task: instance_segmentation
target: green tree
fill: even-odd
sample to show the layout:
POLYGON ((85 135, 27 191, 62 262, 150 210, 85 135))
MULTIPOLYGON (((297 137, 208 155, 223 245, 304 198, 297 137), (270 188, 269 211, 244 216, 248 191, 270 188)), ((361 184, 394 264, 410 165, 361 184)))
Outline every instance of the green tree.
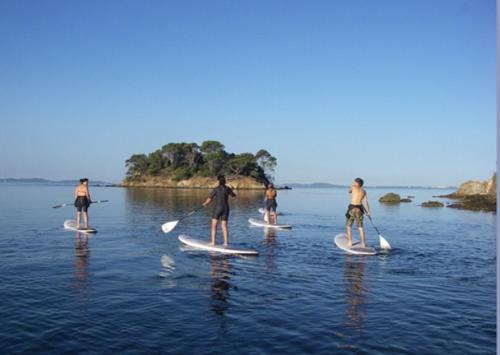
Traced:
POLYGON ((244 153, 235 155, 228 160, 224 167, 225 172, 236 175, 241 175, 248 176, 252 174, 252 173, 257 167, 256 159, 254 155, 250 153, 244 153))
POLYGON ((260 168, 261 167, 268 180, 273 181, 274 179, 275 169, 277 165, 277 159, 268 152, 267 150, 261 149, 255 154, 257 164, 260 168))
POLYGON ((163 165, 162 154, 160 150, 158 150, 154 152, 149 154, 147 159, 148 161, 148 167, 147 171, 149 175, 151 175, 155 176, 159 175, 162 169, 163 169, 163 165))
POLYGON ((133 154, 127 161, 126 159, 127 175, 129 177, 133 177, 139 175, 146 174, 148 169, 149 164, 147 156, 144 154, 133 154))
POLYGON ((225 146, 221 143, 217 141, 211 140, 207 140, 202 143, 200 149, 201 151, 204 155, 212 153, 223 152, 225 148, 225 146))

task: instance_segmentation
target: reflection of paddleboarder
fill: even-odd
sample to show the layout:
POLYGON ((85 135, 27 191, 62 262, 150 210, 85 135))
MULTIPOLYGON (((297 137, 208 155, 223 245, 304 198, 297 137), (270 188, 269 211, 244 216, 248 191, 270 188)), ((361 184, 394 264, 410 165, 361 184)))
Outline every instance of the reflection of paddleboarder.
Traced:
POLYGON ((211 256, 211 268, 210 275, 212 279, 211 282, 211 298, 214 302, 211 307, 212 311, 218 315, 223 316, 227 307, 227 300, 229 296, 229 292, 230 288, 229 279, 230 281, 229 272, 230 266, 228 258, 224 257, 211 256))
POLYGON ((236 197, 236 195, 231 188, 227 187, 225 177, 221 175, 217 177, 220 185, 213 190, 207 199, 203 204, 205 206, 209 205, 213 200, 214 206, 212 211, 211 228, 211 244, 215 245, 216 240, 217 228, 220 219, 224 238, 224 246, 228 246, 228 221, 230 210, 228 200, 229 196, 236 197))
POLYGON ((74 274, 74 286, 76 290, 84 296, 87 286, 88 274, 87 269, 89 262, 88 236, 83 233, 77 232, 76 236, 75 249, 74 274))
POLYGON ((363 305, 363 300, 364 292, 363 283, 364 261, 363 257, 358 257, 354 258, 350 255, 346 255, 344 274, 344 280, 347 306, 346 313, 348 320, 347 326, 354 328, 362 328, 363 314, 361 309, 363 305))

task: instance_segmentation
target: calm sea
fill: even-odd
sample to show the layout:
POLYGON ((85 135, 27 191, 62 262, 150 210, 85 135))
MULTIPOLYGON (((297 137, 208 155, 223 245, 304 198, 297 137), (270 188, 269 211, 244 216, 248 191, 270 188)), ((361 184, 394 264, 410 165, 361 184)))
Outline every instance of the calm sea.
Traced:
MULTIPOLYGON (((91 222, 100 232, 88 238, 63 229, 64 219, 74 219, 74 208, 51 209, 52 205, 72 201, 72 187, 2 184, 0 189, 0 348, 2 353, 142 353, 205 354, 336 353, 483 354, 495 352, 496 325, 495 290, 496 285, 495 214, 462 211, 446 208, 426 209, 417 205, 446 190, 392 190, 404 196, 415 195, 414 203, 383 207, 376 199, 389 190, 369 189, 374 220, 394 249, 391 253, 368 257, 354 257, 343 254, 333 243, 333 237, 344 230, 344 214, 349 194, 343 189, 300 189, 279 192, 279 208, 284 214, 280 221, 293 224, 293 231, 267 231, 247 225, 248 217, 258 217, 257 209, 262 206, 262 193, 242 192, 232 203, 230 226, 230 243, 259 250, 260 256, 254 258, 215 255, 182 247, 177 238, 180 233, 208 239, 209 209, 184 220, 170 235, 160 233, 160 224, 178 217, 199 205, 208 193, 203 190, 132 189, 104 187, 92 189, 93 199, 109 199, 110 203, 91 206, 91 222)), ((367 223, 368 243, 377 245, 377 235, 367 223)))

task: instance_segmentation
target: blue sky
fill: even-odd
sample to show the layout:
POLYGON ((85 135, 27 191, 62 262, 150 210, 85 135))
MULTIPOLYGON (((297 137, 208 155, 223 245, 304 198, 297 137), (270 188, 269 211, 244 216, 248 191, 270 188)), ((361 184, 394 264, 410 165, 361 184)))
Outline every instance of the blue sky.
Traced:
POLYGON ((353 177, 362 176, 369 185, 455 185, 467 179, 487 179, 496 167, 495 0, 444 1, 43 1, 0 1, 0 177, 45 177, 57 179, 81 177, 118 181, 125 175, 124 161, 133 153, 148 153, 169 142, 219 140, 232 152, 254 152, 265 147, 278 158, 278 182, 317 182, 348 183, 353 177))

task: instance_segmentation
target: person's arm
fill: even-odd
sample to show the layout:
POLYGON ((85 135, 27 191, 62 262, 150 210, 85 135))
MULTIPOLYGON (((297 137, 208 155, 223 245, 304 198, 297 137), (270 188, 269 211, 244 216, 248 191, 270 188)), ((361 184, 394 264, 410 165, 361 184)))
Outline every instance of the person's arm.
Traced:
POLYGON ((205 205, 205 207, 211 203, 212 202, 212 198, 210 197, 208 197, 203 204, 204 207, 205 205))
POLYGON ((232 197, 236 197, 237 196, 234 192, 232 188, 230 188, 230 196, 232 197))
POLYGON ((215 189, 213 189, 209 196, 205 201, 203 204, 204 207, 205 205, 205 207, 211 203, 216 194, 217 190, 215 189))
POLYGON ((367 215, 370 216, 371 214, 370 208, 369 206, 367 194, 365 192, 365 195, 362 202, 363 204, 367 215))
POLYGON ((91 202, 91 198, 88 186, 87 185, 86 191, 86 195, 89 202, 91 202))
POLYGON ((74 191, 74 198, 76 199, 78 196, 77 190, 78 192, 78 187, 76 187, 74 191))

